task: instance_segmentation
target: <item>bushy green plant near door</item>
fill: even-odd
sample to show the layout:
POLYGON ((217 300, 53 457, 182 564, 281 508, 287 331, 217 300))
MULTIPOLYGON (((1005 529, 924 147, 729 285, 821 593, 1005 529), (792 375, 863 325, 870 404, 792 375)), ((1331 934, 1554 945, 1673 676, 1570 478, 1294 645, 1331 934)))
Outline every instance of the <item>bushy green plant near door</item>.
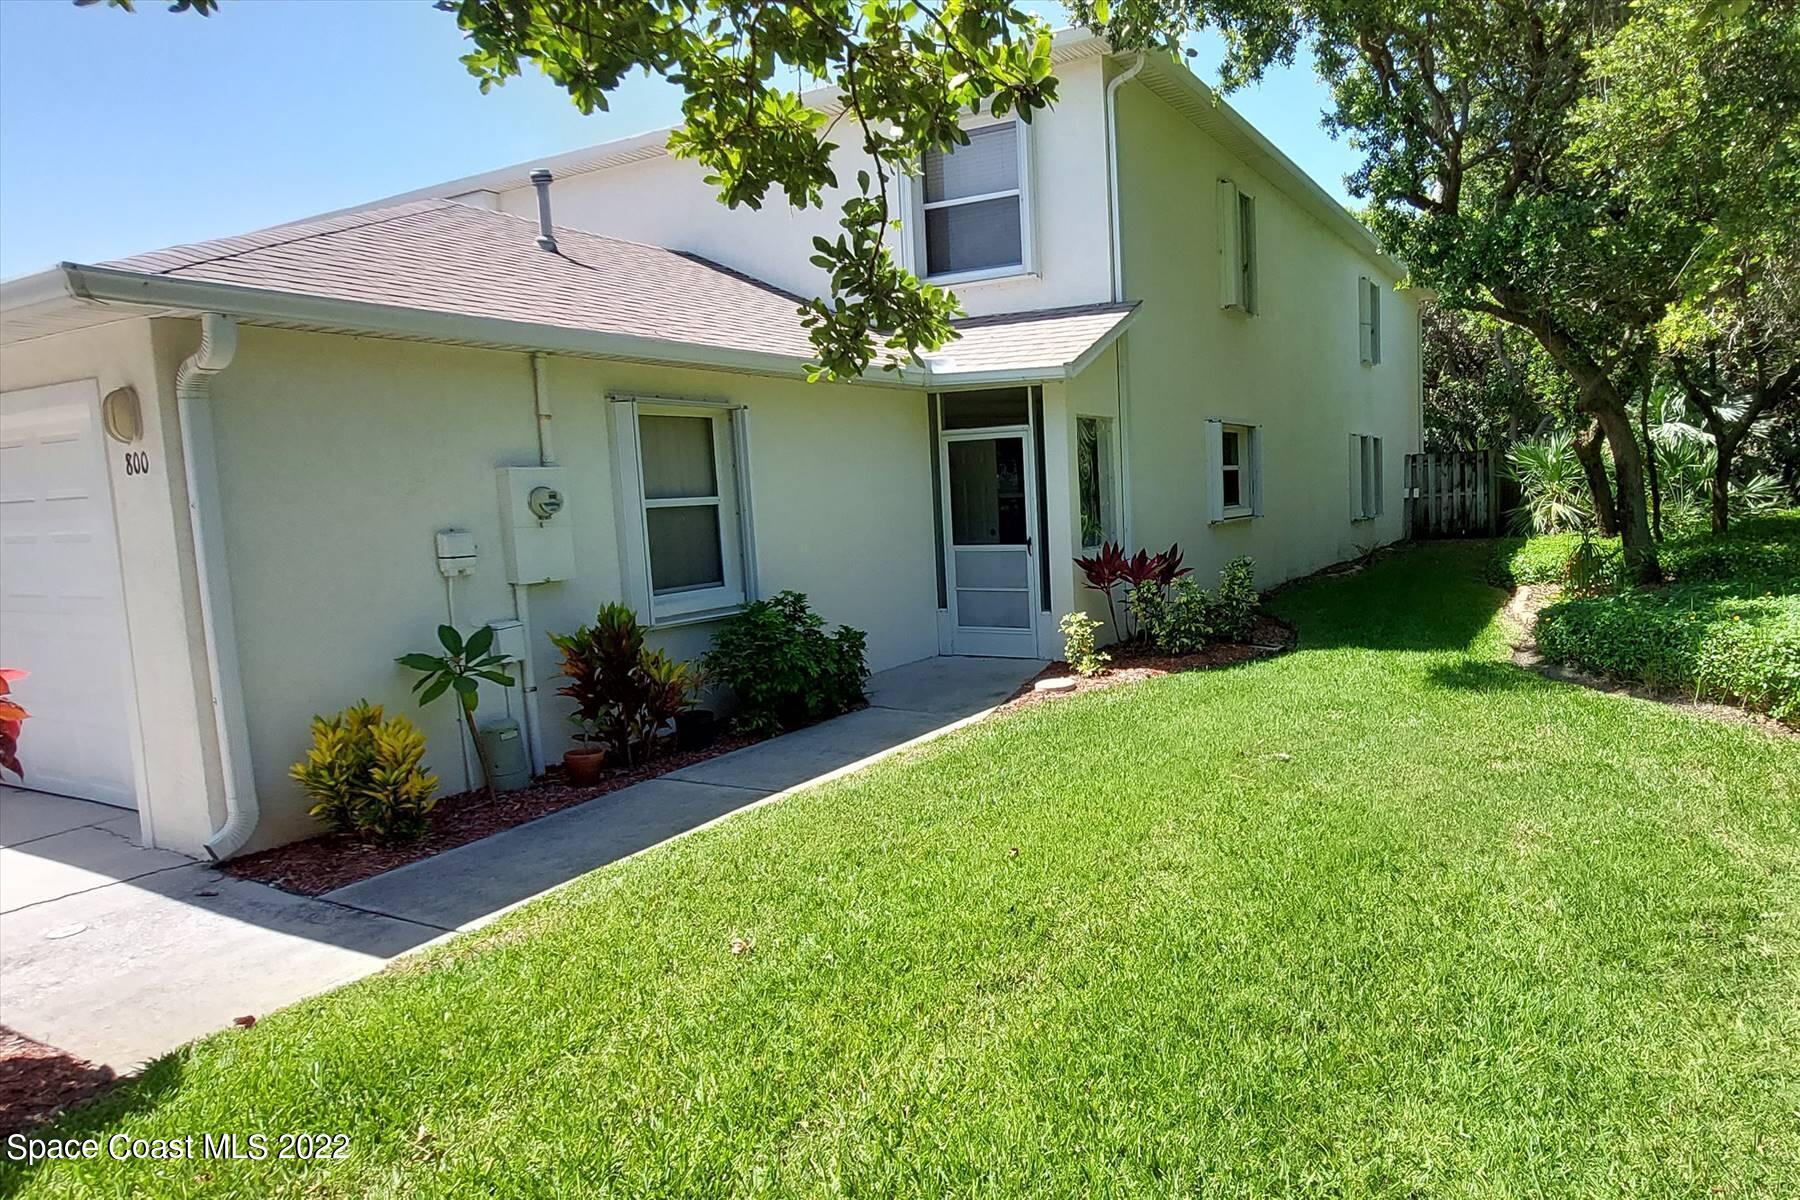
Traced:
POLYGON ((843 625, 828 633, 823 619, 811 609, 804 594, 785 590, 771 599, 758 601, 723 623, 704 662, 710 677, 729 688, 737 704, 733 723, 747 732, 769 734, 841 713, 861 701, 869 672, 865 661, 866 633, 843 625))

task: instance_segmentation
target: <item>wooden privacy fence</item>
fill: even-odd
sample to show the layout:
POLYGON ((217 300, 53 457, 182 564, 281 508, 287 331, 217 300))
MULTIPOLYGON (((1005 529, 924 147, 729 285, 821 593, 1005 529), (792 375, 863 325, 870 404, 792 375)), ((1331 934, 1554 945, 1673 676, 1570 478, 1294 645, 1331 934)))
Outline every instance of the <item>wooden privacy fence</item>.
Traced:
POLYGON ((1435 451, 1405 455, 1405 498, 1408 535, 1416 538, 1493 536, 1499 532, 1499 481, 1494 450, 1470 451, 1435 451))

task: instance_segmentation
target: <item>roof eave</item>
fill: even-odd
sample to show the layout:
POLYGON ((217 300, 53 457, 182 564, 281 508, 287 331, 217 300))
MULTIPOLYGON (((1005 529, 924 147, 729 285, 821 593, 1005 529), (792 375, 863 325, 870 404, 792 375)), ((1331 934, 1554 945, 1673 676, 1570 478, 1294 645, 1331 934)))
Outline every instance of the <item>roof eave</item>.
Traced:
MULTIPOLYGON (((221 312, 248 322, 490 348, 542 351, 588 357, 648 362, 784 376, 804 376, 808 361, 802 356, 716 347, 679 341, 300 294, 82 264, 65 264, 48 272, 7 283, 0 292, 0 313, 28 304, 56 303, 94 307, 128 306, 132 314, 221 312)), ((868 378, 867 383, 897 383, 890 379, 868 378)))

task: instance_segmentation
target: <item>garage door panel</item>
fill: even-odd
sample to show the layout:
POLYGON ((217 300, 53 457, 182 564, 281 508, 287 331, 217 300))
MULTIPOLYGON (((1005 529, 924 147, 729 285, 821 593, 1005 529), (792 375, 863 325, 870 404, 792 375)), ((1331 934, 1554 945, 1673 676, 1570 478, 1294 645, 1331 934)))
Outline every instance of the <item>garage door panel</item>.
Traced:
POLYGON ((91 381, 0 394, 0 472, 6 480, 0 498, 0 661, 32 673, 17 689, 32 714, 20 742, 27 786, 132 807, 136 794, 129 728, 129 675, 122 593, 106 478, 104 435, 96 426, 97 394, 91 381))

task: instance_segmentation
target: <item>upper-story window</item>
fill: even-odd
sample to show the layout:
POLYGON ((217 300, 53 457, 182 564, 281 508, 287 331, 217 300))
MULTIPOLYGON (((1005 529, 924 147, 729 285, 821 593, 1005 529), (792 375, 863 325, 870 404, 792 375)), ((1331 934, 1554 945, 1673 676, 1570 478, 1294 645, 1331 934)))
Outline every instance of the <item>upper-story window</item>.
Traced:
POLYGON ((1025 131, 1017 121, 1005 121, 968 130, 969 144, 946 151, 927 151, 923 164, 923 178, 918 183, 916 252, 925 278, 935 280, 970 279, 1020 273, 1029 269, 1030 248, 1025 131))

